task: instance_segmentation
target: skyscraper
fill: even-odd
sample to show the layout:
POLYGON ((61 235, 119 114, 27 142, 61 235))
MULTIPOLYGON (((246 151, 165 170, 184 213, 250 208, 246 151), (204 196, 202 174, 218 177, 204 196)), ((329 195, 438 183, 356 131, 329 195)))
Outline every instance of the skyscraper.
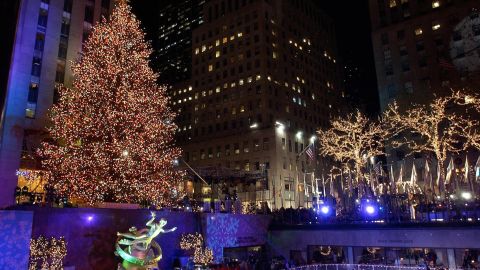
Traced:
POLYGON ((370 0, 370 10, 373 34, 372 35, 380 100, 380 104, 382 111, 394 99, 398 101, 401 107, 405 107, 414 102, 425 103, 431 100, 434 94, 441 95, 448 93, 451 88, 456 89, 468 88, 476 90, 480 84, 478 73, 480 69, 480 19, 479 15, 480 1, 470 0, 370 0))
POLYGON ((35 158, 35 150, 42 139, 46 136, 45 129, 47 123, 47 112, 56 98, 55 83, 64 83, 68 86, 72 84, 71 61, 77 59, 82 49, 82 43, 87 37, 93 25, 102 16, 108 16, 114 1, 103 0, 29 0, 20 2, 19 14, 17 19, 11 64, 7 85, 5 105, 2 111, 2 119, 0 133, 0 182, 2 186, 0 190, 0 208, 12 204, 15 187, 23 180, 26 174, 40 175, 34 179, 40 182, 44 181, 40 174, 34 174, 42 169, 35 158))
POLYGON ((180 1, 165 1, 161 2, 162 6, 159 11, 159 27, 156 41, 154 42, 155 50, 153 63, 154 67, 160 74, 160 81, 168 83, 176 83, 190 78, 191 74, 192 45, 191 41, 192 31, 203 23, 202 11, 205 0, 184 0, 180 1))
POLYGON ((212 0, 205 3, 203 9, 203 24, 192 31, 192 74, 190 79, 174 86, 171 92, 172 104, 179 115, 177 122, 179 127, 178 144, 184 149, 184 160, 207 178, 207 182, 220 179, 216 184, 204 187, 201 192, 209 193, 212 186, 214 195, 236 192, 243 201, 258 203, 265 202, 274 208, 303 206, 312 201, 312 193, 318 190, 319 169, 315 153, 311 158, 305 154, 314 138, 317 128, 326 126, 330 116, 338 110, 343 89, 337 57, 334 28, 331 20, 309 0, 268 1, 252 0, 212 0))

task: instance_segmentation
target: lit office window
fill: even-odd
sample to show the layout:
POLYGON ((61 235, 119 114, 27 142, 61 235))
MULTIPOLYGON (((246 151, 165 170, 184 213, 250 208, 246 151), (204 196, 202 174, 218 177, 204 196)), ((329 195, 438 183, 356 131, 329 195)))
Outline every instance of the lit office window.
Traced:
POLYGON ((423 30, 420 28, 416 28, 415 31, 414 30, 416 36, 422 35, 423 34, 423 30))

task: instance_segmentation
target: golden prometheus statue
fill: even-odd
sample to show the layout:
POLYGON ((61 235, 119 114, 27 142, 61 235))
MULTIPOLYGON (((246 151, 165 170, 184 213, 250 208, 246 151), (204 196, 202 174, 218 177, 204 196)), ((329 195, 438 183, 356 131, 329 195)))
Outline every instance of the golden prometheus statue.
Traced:
POLYGON ((146 224, 147 228, 139 230, 135 227, 131 227, 128 233, 117 233, 117 239, 115 247, 115 255, 119 256, 123 259, 122 266, 118 269, 133 270, 140 270, 156 268, 158 261, 162 259, 162 252, 161 248, 157 242, 152 240, 162 233, 167 233, 175 231, 177 227, 167 230, 163 228, 167 223, 166 219, 161 218, 158 222, 154 222, 156 217, 155 212, 151 212, 151 219, 146 224))

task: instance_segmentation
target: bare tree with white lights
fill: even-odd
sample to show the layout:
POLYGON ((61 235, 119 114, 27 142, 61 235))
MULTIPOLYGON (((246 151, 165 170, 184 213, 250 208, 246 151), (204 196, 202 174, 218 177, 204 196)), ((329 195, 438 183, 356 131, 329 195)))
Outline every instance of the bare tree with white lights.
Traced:
POLYGON ((424 105, 416 104, 410 109, 402 113, 396 103, 390 104, 384 115, 385 123, 392 127, 400 128, 406 133, 412 134, 415 138, 397 138, 393 143, 394 147, 406 145, 412 153, 427 153, 433 155, 437 162, 437 185, 441 193, 444 189, 445 185, 445 173, 443 166, 449 154, 456 153, 466 149, 468 138, 468 132, 474 127, 475 123, 468 120, 465 116, 455 113, 452 109, 455 97, 453 95, 445 97, 436 97, 430 104, 424 105))
POLYGON ((358 110, 354 113, 349 114, 344 118, 337 118, 331 121, 331 127, 327 129, 317 131, 319 139, 319 148, 321 156, 329 157, 345 166, 350 170, 355 171, 355 181, 353 185, 357 186, 365 183, 364 170, 369 158, 384 154, 384 139, 389 136, 388 130, 384 129, 382 125, 379 121, 373 121, 369 119, 358 110))

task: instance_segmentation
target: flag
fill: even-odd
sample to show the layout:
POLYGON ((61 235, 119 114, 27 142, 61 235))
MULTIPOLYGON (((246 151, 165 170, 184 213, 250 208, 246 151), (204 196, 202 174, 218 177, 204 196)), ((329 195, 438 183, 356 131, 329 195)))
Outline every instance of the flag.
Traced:
POLYGON ((334 189, 334 185, 333 180, 334 182, 334 177, 332 173, 330 181, 329 194, 333 197, 335 197, 334 189))
POLYGON ((450 161, 447 168, 447 172, 445 182, 445 184, 450 184, 452 180, 453 173, 454 167, 453 158, 450 158, 450 161))
POLYGON ((480 182, 480 156, 479 156, 475 165, 475 180, 476 182, 480 182))
POLYGON ((395 179, 394 174, 393 165, 394 164, 390 165, 390 177, 389 175, 390 180, 391 190, 391 194, 394 194, 396 189, 395 188, 396 184, 395 186, 395 179))
POLYGON ((444 191, 444 185, 445 185, 442 174, 442 165, 440 163, 442 162, 437 161, 437 176, 436 185, 438 186, 438 190, 441 195, 444 191))
POLYGON ((425 192, 428 188, 431 188, 433 191, 433 182, 432 175, 429 164, 428 160, 425 160, 424 175, 423 174, 424 184, 424 188, 425 192))
POLYGON ((403 187, 404 186, 403 179, 404 163, 402 162, 400 166, 400 170, 398 178, 396 185, 397 191, 397 193, 403 193, 404 192, 403 187), (399 186, 403 188, 402 189, 401 192, 399 190, 399 186))
MULTIPOLYGON (((348 169, 348 182, 349 194, 352 195, 353 193, 353 183, 352 174, 350 169, 348 169)), ((479 159, 480 161, 480 158, 479 159)))
POLYGON ((306 150, 305 152, 309 158, 310 160, 314 160, 314 155, 315 157, 314 150, 314 145, 312 144, 310 144, 306 150))
MULTIPOLYGON (((305 196, 308 196, 309 195, 309 191, 308 187, 306 183, 306 175, 304 172, 303 177, 304 193, 305 196)), ((312 188, 312 195, 313 193, 313 186, 312 188)))
POLYGON ((469 181, 469 167, 468 156, 466 156, 465 160, 465 164, 464 171, 465 169, 463 183, 467 183, 468 185, 469 181))
POLYGON ((381 175, 382 174, 381 169, 381 162, 378 162, 376 165, 375 163, 374 170, 377 176, 381 175))
POLYGON ((412 170, 411 174, 410 183, 409 183, 412 188, 414 188, 417 183, 417 175, 415 163, 413 163, 412 170))

